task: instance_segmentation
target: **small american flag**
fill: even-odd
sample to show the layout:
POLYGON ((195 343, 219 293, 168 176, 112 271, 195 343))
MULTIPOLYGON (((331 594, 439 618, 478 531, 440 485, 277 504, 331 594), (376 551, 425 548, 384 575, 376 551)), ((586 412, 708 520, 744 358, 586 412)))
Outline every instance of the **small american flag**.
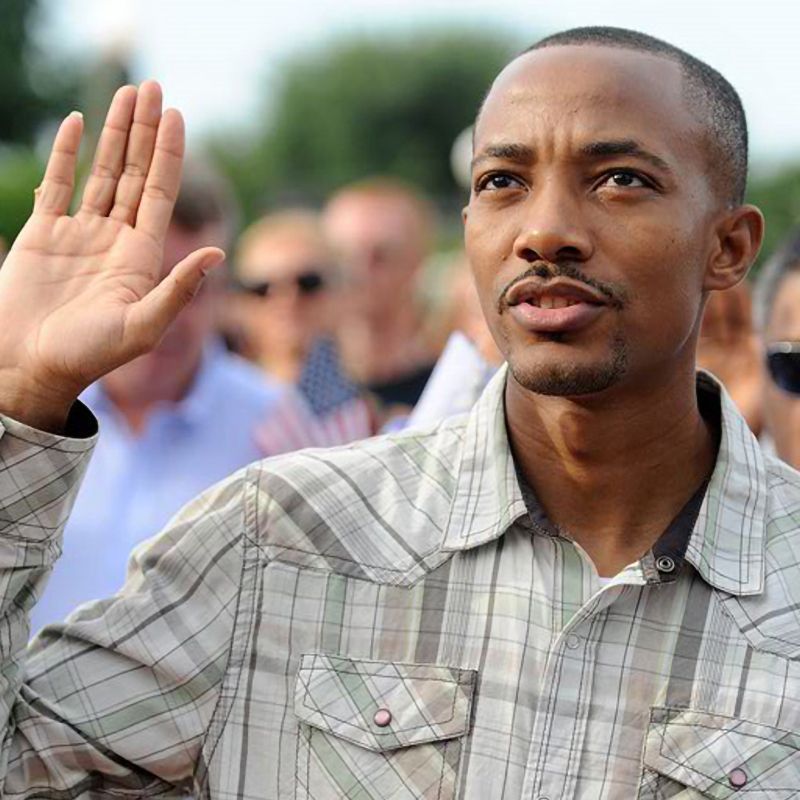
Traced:
POLYGON ((369 403, 360 390, 343 372, 335 343, 330 339, 321 339, 312 347, 296 386, 287 390, 267 418, 256 430, 256 442, 266 457, 309 447, 328 447, 347 443, 373 435, 376 427, 375 415, 369 403))

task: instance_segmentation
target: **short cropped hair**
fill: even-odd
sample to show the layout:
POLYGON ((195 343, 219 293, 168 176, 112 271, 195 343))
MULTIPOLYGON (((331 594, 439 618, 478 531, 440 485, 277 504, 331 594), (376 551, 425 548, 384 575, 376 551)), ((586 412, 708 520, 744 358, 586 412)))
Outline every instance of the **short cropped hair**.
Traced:
POLYGON ((762 268, 757 279, 754 295, 754 300, 757 326, 763 331, 769 324, 772 316, 775 300, 785 279, 795 273, 800 273, 800 226, 793 229, 762 268))
POLYGON ((741 204, 744 199, 748 166, 748 133, 745 113, 739 95, 727 79, 707 64, 677 47, 649 35, 623 28, 594 26, 576 28, 550 35, 525 50, 523 54, 550 47, 570 45, 594 45, 633 50, 665 57, 677 63, 681 68, 685 84, 686 96, 692 111, 704 124, 710 146, 709 169, 726 201, 735 205, 741 204))
POLYGON ((322 253, 331 255, 331 248, 323 229, 319 213, 310 209, 297 207, 285 209, 264 215, 246 228, 240 235, 236 248, 237 256, 236 261, 237 267, 241 266, 242 261, 255 246, 264 242, 289 239, 295 240, 300 239, 309 243, 322 253))
POLYGON ((233 191, 229 183, 215 168, 204 162, 190 161, 185 166, 178 196, 173 210, 172 223, 191 232, 197 232, 209 225, 219 225, 223 230, 225 239, 230 241, 238 224, 239 212, 233 191))

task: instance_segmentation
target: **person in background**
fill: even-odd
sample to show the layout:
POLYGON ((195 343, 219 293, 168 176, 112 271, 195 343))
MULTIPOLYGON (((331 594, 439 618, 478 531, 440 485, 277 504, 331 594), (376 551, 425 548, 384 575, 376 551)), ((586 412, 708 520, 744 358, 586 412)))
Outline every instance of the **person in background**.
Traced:
POLYGON ((384 432, 394 432, 410 427, 418 427, 434 424, 448 417, 469 411, 504 360, 492 336, 482 311, 474 280, 465 255, 461 254, 452 261, 445 274, 446 297, 442 305, 443 328, 450 332, 440 356, 418 402, 410 414, 393 418, 384 428, 384 432))
MULTIPOLYGON (((211 272, 187 311, 176 319, 156 349, 119 368, 88 388, 81 397, 98 419, 103 432, 65 534, 64 552, 32 616, 32 632, 49 622, 60 621, 81 602, 114 594, 124 582, 128 554, 137 543, 165 525, 177 510, 200 491, 262 455, 255 438, 256 428, 275 406, 283 390, 242 358, 227 353, 215 334, 216 316, 224 295, 225 279, 222 271, 211 272)), ((197 164, 187 170, 165 239, 162 273, 167 274, 176 263, 203 244, 226 246, 231 233, 233 209, 225 184, 210 170, 197 164)))
POLYGON ((756 319, 764 344, 763 355, 767 376, 763 386, 764 442, 766 449, 774 449, 779 457, 796 468, 800 467, 800 227, 794 229, 764 267, 758 277, 755 294, 756 319))
POLYGON ((728 290, 712 293, 708 300, 703 317, 698 344, 697 358, 698 368, 710 371, 723 383, 753 432, 758 436, 762 427, 762 399, 764 376, 760 341, 754 327, 752 309, 753 304, 751 292, 747 283, 743 282, 728 290))
POLYGON ((224 325, 241 352, 273 378, 290 384, 281 399, 256 429, 256 441, 262 456, 271 456, 311 446, 333 446, 369 436, 375 432, 373 409, 361 390, 343 370, 334 336, 334 310, 340 299, 337 267, 317 214, 309 210, 290 209, 264 216, 245 230, 239 240, 235 269, 237 292, 231 297, 224 318, 224 325))
POLYGON ((347 290, 347 313, 343 313, 337 332, 344 367, 354 380, 366 388, 377 398, 385 418, 408 411, 416 404, 433 369, 438 353, 428 329, 418 293, 423 265, 430 251, 435 230, 435 213, 429 203, 404 183, 386 178, 376 178, 344 187, 331 197, 323 213, 323 220, 328 237, 339 257, 347 290))
POLYGON ((239 339, 241 352, 256 363, 270 376, 288 383, 296 383, 314 342, 329 332, 331 321, 331 303, 337 271, 331 249, 325 239, 318 216, 314 212, 300 209, 291 209, 264 216, 246 229, 239 239, 234 269, 238 295, 232 298, 225 316, 228 329, 235 330, 234 339, 239 339))

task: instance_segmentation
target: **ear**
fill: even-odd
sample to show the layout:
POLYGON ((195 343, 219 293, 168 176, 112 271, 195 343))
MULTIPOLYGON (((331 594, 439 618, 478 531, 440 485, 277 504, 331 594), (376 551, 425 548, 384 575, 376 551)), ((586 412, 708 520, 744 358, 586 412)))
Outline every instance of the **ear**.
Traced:
POLYGON ((744 278, 758 253, 763 239, 764 229, 764 219, 760 210, 753 205, 743 205, 731 210, 726 210, 716 226, 714 246, 705 271, 703 289, 707 291, 727 289, 737 284, 744 278))

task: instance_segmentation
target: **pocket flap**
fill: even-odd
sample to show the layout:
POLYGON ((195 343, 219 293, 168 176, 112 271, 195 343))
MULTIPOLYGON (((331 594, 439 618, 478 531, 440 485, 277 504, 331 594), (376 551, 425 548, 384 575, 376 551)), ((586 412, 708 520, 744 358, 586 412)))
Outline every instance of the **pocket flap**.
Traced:
POLYGON ((472 701, 477 672, 438 665, 365 660, 324 654, 306 654, 301 657, 295 692, 295 714, 303 722, 374 751, 386 751, 417 744, 454 738, 466 733, 470 722, 472 701))
POLYGON ((644 763, 646 767, 677 782, 718 800, 734 797, 739 793, 745 796, 763 796, 775 800, 796 797, 800 783, 800 735, 770 726, 741 719, 706 712, 683 709, 653 708, 645 746, 644 763))

